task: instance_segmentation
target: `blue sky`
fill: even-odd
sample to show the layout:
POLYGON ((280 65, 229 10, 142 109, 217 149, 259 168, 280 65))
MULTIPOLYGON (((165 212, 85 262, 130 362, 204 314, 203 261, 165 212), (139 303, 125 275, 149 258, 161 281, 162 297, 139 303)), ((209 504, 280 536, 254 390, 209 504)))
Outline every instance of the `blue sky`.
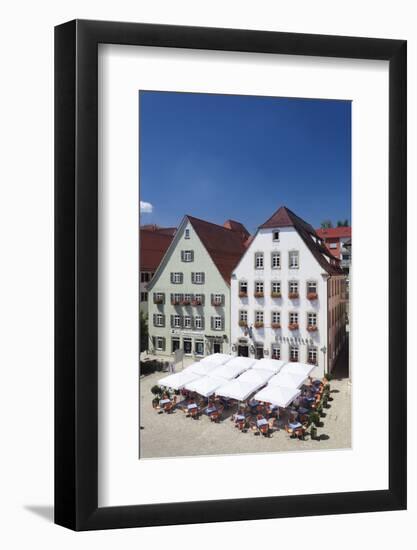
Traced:
POLYGON ((335 223, 340 219, 351 219, 351 101, 316 100, 160 92, 140 92, 140 199, 151 204, 141 216, 141 223, 156 223, 162 226, 177 226, 185 213, 220 224, 230 218, 240 221, 253 233, 279 206, 285 205, 314 226, 319 228, 321 220, 330 219, 335 223))

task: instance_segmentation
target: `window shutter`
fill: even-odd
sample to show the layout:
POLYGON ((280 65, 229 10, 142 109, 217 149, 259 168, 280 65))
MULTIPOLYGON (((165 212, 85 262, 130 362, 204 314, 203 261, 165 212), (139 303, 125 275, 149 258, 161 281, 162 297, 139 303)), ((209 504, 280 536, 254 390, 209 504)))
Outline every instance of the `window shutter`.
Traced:
POLYGON ((165 337, 162 337, 161 340, 161 345, 162 343, 161 347, 164 352, 166 348, 166 342, 165 337))
POLYGON ((195 281, 195 272, 192 272, 191 275, 191 280, 193 284, 195 281))
POLYGON ((194 261, 194 251, 191 251, 191 261, 194 261))
POLYGON ((156 347, 156 340, 155 336, 152 336, 152 344, 154 351, 156 347))
POLYGON ((156 315, 154 312, 153 317, 153 326, 156 326, 156 315))
POLYGON ((203 315, 201 318, 201 329, 204 330, 205 326, 205 319, 203 315))
POLYGON ((174 328, 174 315, 171 315, 171 328, 174 328))
POLYGON ((221 330, 224 330, 224 319, 222 316, 221 321, 221 330))
POLYGON ((209 318, 211 319, 211 329, 214 330, 214 325, 215 327, 214 321, 214 317, 209 318))
POLYGON ((165 315, 162 316, 162 321, 161 326, 164 327, 165 327, 165 315))

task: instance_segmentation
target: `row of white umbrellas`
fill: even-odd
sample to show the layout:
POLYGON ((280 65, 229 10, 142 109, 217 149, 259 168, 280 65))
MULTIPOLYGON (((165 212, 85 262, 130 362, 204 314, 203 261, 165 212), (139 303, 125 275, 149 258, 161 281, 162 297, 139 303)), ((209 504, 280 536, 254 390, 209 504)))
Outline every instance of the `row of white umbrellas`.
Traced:
POLYGON ((254 395, 254 399, 271 403, 286 408, 300 393, 299 389, 315 366, 301 363, 290 363, 266 358, 258 360, 244 357, 232 357, 226 354, 213 354, 190 366, 183 371, 163 378, 158 381, 159 385, 171 388, 175 390, 186 389, 207 397, 215 393, 221 396, 242 401, 267 384, 261 391, 254 395))

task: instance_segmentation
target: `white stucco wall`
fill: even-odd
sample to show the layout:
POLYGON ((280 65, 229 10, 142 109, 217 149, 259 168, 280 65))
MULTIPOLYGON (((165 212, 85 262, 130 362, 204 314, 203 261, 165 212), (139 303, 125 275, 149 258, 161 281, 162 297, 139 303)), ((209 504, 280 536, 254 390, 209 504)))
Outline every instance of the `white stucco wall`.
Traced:
MULTIPOLYGON (((299 361, 307 362, 307 341, 318 348, 318 366, 312 374, 320 377, 325 371, 325 355, 320 349, 324 346, 328 347, 327 336, 327 274, 318 263, 294 228, 280 228, 280 242, 273 242, 271 229, 260 229, 244 256, 234 271, 231 282, 231 340, 237 354, 238 339, 245 338, 245 329, 239 326, 239 309, 248 309, 248 326, 254 325, 255 319, 255 309, 264 310, 264 328, 253 328, 253 339, 263 343, 265 356, 270 356, 272 343, 281 342, 281 359, 289 361, 289 339, 296 339, 299 346, 299 361), (318 299, 313 301, 308 300, 306 286, 308 280, 313 280, 317 282, 318 299), (316 312, 318 329, 314 334, 307 331, 307 312, 316 312), (288 282, 296 279, 299 284, 299 299, 290 300, 288 296, 288 282), (289 269, 288 252, 296 249, 299 253, 299 269, 289 269), (274 299, 270 296, 271 280, 280 280, 282 298, 274 299), (293 331, 288 330, 289 314, 293 311, 299 314, 299 330, 293 331), (271 328, 271 310, 281 311, 281 329, 276 330, 271 328), (271 255, 272 251, 279 251, 281 255, 281 269, 271 269, 271 255), (254 287, 256 279, 264 281, 264 298, 254 298, 254 287), (248 298, 239 298, 239 280, 248 280, 248 298), (255 270, 255 255, 258 251, 264 253, 264 269, 255 270)), ((248 335, 249 344, 254 344, 248 335)))

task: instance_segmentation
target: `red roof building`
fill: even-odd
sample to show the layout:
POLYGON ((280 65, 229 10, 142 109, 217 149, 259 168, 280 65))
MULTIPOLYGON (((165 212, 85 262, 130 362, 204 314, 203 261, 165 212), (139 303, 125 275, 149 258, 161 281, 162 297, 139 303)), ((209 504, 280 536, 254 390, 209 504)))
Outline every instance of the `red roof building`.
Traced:
POLYGON ((351 240, 351 227, 345 227, 325 228, 321 228, 316 230, 321 239, 323 239, 325 245, 332 255, 342 261, 344 266, 350 259, 350 252, 344 249, 344 243, 345 243, 351 240))

